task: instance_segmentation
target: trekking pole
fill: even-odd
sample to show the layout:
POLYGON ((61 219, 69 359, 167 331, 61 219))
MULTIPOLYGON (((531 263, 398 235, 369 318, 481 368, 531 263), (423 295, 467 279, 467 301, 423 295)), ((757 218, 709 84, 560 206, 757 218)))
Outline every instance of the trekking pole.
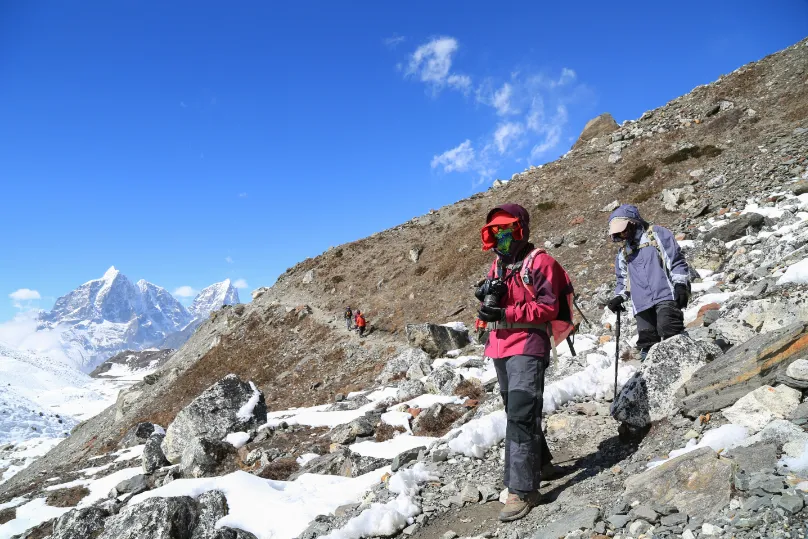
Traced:
POLYGON ((593 327, 582 311, 577 302, 577 296, 573 296, 573 304, 575 308, 576 308, 586 324, 591 328, 593 327))
POLYGON ((616 311, 616 341, 615 364, 614 392, 614 397, 613 402, 617 402, 618 390, 618 372, 620 353, 619 355, 620 341, 621 319, 621 313, 623 309, 622 308, 616 311))

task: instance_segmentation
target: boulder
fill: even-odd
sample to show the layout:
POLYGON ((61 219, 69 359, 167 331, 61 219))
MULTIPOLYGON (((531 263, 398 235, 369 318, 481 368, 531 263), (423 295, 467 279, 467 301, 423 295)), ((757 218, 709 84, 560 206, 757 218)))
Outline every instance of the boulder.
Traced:
POLYGON ((226 498, 221 491, 211 490, 201 495, 197 500, 199 515, 191 539, 213 539, 219 536, 215 527, 216 522, 228 514, 229 510, 226 498))
POLYGON ((750 301, 736 318, 744 325, 759 333, 767 333, 804 320, 808 320, 808 303, 795 301, 791 298, 775 297, 750 301))
POLYGON ((703 239, 706 241, 716 239, 727 242, 740 238, 747 235, 747 230, 751 228, 754 231, 758 231, 764 226, 765 222, 764 216, 756 213, 746 213, 724 225, 713 229, 705 233, 703 239))
POLYGON ((729 254, 724 242, 717 239, 709 241, 699 242, 694 250, 688 253, 688 262, 695 268, 706 269, 713 271, 719 271, 724 265, 729 256, 729 254))
POLYGON ((666 210, 673 212, 678 211, 682 205, 691 200, 694 196, 694 188, 690 185, 680 188, 666 189, 662 191, 662 202, 666 210))
POLYGON ((149 422, 141 422, 127 432, 117 446, 120 449, 127 448, 139 445, 144 444, 155 431, 155 426, 158 433, 162 433, 164 429, 149 422))
POLYGON ((181 456, 180 469, 184 478, 198 478, 224 475, 238 469, 238 453, 236 448, 229 443, 218 440, 211 440, 207 438, 197 437, 187 444, 181 456))
POLYGON ((789 365, 786 371, 786 375, 796 380, 801 381, 808 381, 808 360, 804 359, 798 359, 789 365))
POLYGON ((739 447, 733 448, 722 454, 735 462, 739 469, 748 474, 767 468, 774 469, 778 460, 776 444, 769 442, 760 442, 747 447, 739 447))
POLYGON ((654 421, 671 417, 678 411, 678 401, 675 394, 700 368, 721 355, 721 350, 713 344, 702 341, 695 341, 686 335, 678 335, 654 345, 639 370, 625 385, 612 405, 611 411, 614 419, 641 429, 654 421))
POLYGON ((407 373, 411 366, 416 365, 430 364, 431 360, 430 356, 420 348, 408 348, 403 351, 388 361, 385 365, 381 372, 377 377, 377 381, 383 383, 387 383, 402 376, 403 374, 407 373))
POLYGON ((560 517, 552 523, 545 525, 541 528, 533 535, 532 539, 557 539, 560 537, 565 537, 572 532, 580 530, 590 530, 594 528, 600 516, 600 510, 595 507, 583 507, 576 511, 560 517))
POLYGON ((775 419, 784 419, 789 417, 801 402, 801 392, 784 385, 775 387, 764 385, 752 391, 740 399, 732 406, 723 410, 723 415, 731 422, 748 428, 753 433, 758 432, 775 419))
POLYGON ((211 537, 211 539, 258 539, 255 535, 249 532, 243 530, 226 527, 222 527, 214 531, 216 532, 211 537))
POLYGON ((133 496, 151 489, 147 481, 146 476, 142 474, 139 474, 119 482, 114 488, 116 493, 116 497, 129 492, 133 496))
POLYGON ((192 498, 185 496, 164 498, 149 498, 138 504, 126 506, 116 515, 107 519, 104 530, 98 539, 191 539, 198 516, 199 511, 196 503, 192 498))
POLYGON ((728 460, 719 458, 715 451, 709 447, 704 447, 680 456, 642 473, 629 477, 625 483, 626 491, 623 497, 628 500, 638 500, 676 507, 680 513, 702 516, 708 518, 716 515, 729 504, 732 490, 733 466, 728 460))
POLYGON ((83 539, 95 537, 104 529, 104 521, 110 515, 109 512, 102 508, 94 506, 86 508, 72 510, 58 518, 54 525, 53 533, 50 539, 83 539))
POLYGON ((343 445, 353 443, 358 436, 369 436, 373 434, 375 430, 374 424, 368 418, 363 416, 356 419, 346 424, 339 425, 332 430, 330 435, 331 442, 343 445))
POLYGON ((426 352, 432 357, 437 357, 442 355, 449 351, 462 348, 469 344, 468 331, 459 331, 451 327, 427 323, 422 324, 407 324, 405 328, 406 335, 410 346, 420 348, 426 352))
POLYGON ((575 149, 587 142, 593 139, 607 135, 619 129, 619 126, 610 113, 603 113, 587 122, 582 132, 572 148, 575 149))
POLYGON ((265 423, 267 410, 263 393, 256 389, 254 384, 241 381, 236 375, 230 374, 210 387, 179 412, 174 420, 168 427, 162 446, 165 457, 172 463, 178 463, 185 448, 191 440, 202 436, 214 440, 222 440, 229 432, 248 431, 265 423))
POLYGON ((402 383, 398 386, 396 397, 399 402, 404 402, 415 398, 425 393, 426 391, 424 384, 419 380, 409 380, 402 383))
POLYGON ((425 357, 411 364, 407 370, 406 377, 409 380, 419 380, 432 372, 431 360, 425 353, 425 357))
POLYGON ((391 466, 391 471, 394 472, 398 471, 401 467, 410 462, 416 461, 421 451, 425 451, 427 446, 422 446, 420 447, 412 448, 398 454, 393 460, 391 466))
POLYGON ((145 474, 149 474, 153 473, 160 468, 170 464, 164 454, 161 445, 166 435, 161 434, 154 434, 146 441, 142 456, 142 466, 145 474))
POLYGON ((808 347, 808 323, 798 323, 773 332, 756 336, 744 343, 734 347, 725 354, 698 370, 693 377, 680 388, 677 397, 682 399, 682 409, 688 416, 692 417, 726 408, 751 391, 764 385, 769 385, 775 381, 779 373, 784 373, 790 364, 803 355, 808 347))
POLYGON ((433 370, 425 380, 424 385, 427 392, 435 394, 452 395, 459 385, 464 379, 462 375, 456 373, 453 369, 446 365, 442 365, 437 369, 433 370))

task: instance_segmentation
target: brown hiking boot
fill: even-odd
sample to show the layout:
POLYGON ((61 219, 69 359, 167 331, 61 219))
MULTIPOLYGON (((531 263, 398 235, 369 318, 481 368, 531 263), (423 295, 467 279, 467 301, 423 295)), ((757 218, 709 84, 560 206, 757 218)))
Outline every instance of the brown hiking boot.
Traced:
POLYGON ((538 502, 539 494, 537 491, 526 495, 524 498, 514 493, 509 493, 507 500, 499 515, 499 520, 503 522, 508 522, 517 520, 525 517, 538 502))

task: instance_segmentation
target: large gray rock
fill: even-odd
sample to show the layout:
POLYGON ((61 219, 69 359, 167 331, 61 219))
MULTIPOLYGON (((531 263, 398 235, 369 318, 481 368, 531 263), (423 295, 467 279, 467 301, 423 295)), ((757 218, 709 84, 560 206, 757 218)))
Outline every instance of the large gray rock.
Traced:
POLYGON ((449 351, 462 348, 469 344, 468 331, 458 331, 452 328, 440 325, 426 323, 424 324, 407 324, 405 330, 410 346, 420 348, 426 352, 432 357, 437 357, 442 355, 449 351))
POLYGON ((93 506, 81 509, 74 509, 58 518, 54 526, 54 531, 50 539, 87 539, 95 537, 104 529, 104 521, 109 516, 109 512, 102 508, 93 506))
POLYGON ((164 454, 161 445, 166 435, 161 434, 154 434, 146 441, 141 458, 144 473, 149 474, 153 473, 160 468, 170 464, 164 454))
POLYGON ((752 391, 740 399, 732 406, 722 410, 722 414, 731 422, 748 428, 753 433, 760 431, 773 420, 789 418, 800 403, 801 397, 801 392, 784 385, 774 387, 765 385, 752 391))
POLYGON ((452 395, 454 391, 463 380, 462 376, 446 365, 443 365, 432 371, 426 379, 424 383, 424 387, 429 393, 447 395, 452 395))
POLYGON ((203 493, 197 500, 199 515, 191 539, 214 539, 217 535, 217 531, 215 527, 216 522, 228 514, 229 510, 226 498, 221 491, 213 490, 203 493))
POLYGON ((780 373, 784 374, 791 363, 804 355, 808 346, 808 323, 797 323, 777 331, 757 336, 740 345, 736 345, 725 354, 698 370, 693 377, 680 388, 676 398, 682 398, 682 409, 688 416, 692 417, 726 408, 754 389, 774 383, 780 373))
POLYGON ((760 442, 747 447, 736 447, 722 454, 729 458, 733 459, 739 469, 748 474, 764 469, 769 468, 774 469, 778 460, 777 451, 777 444, 770 442, 760 442))
POLYGON ((332 430, 330 434, 330 438, 333 443, 342 444, 349 444, 354 442, 358 436, 371 436, 375 431, 375 426, 367 417, 363 416, 356 419, 346 424, 339 425, 332 430))
POLYGON ((184 478, 198 478, 224 475, 238 469, 238 454, 236 449, 229 443, 222 441, 198 437, 193 439, 185 448, 181 456, 180 469, 184 478))
POLYGON ((400 384, 397 391, 396 398, 399 402, 407 401, 417 397, 425 393, 426 391, 424 384, 419 380, 409 380, 400 384))
POLYGON ((699 242, 693 250, 687 254, 688 261, 693 267, 701 269, 708 269, 714 271, 719 271, 727 261, 729 254, 724 242, 717 239, 709 241, 699 242))
POLYGON ((199 512, 196 502, 191 498, 186 496, 165 498, 150 498, 140 503, 124 507, 119 514, 107 519, 104 531, 98 539, 191 539, 195 527, 199 512))
POLYGON ((420 348, 408 348, 403 351, 388 361, 376 379, 382 383, 388 383, 393 380, 404 376, 413 365, 431 364, 431 360, 430 356, 420 348))
POLYGON ((595 507, 584 507, 579 510, 566 515, 551 523, 544 526, 533 535, 533 539, 557 539, 560 537, 566 537, 569 533, 581 530, 590 530, 594 528, 600 515, 600 510, 595 507))
POLYGON ((654 421, 674 416, 678 409, 676 394, 677 390, 692 377, 695 372, 721 354, 721 350, 716 346, 708 342, 696 341, 685 335, 678 335, 653 346, 641 368, 623 387, 617 399, 612 405, 612 415, 617 420, 635 427, 642 428, 654 421))
POLYGON ((747 229, 751 229, 757 231, 761 229, 765 222, 764 216, 754 213, 747 213, 731 221, 727 224, 711 230, 706 233, 703 238, 706 242, 712 239, 718 239, 724 242, 728 242, 742 237, 747 234, 747 229))
POLYGON ((336 475, 346 477, 356 477, 377 469, 390 463, 390 460, 371 458, 373 457, 363 457, 351 452, 346 446, 336 451, 313 459, 298 471, 290 476, 288 480, 293 481, 302 475, 308 473, 326 475, 336 475))
MULTIPOLYGON (((155 424, 148 422, 141 422, 127 432, 118 444, 119 449, 131 447, 144 444, 155 431, 155 424)), ((162 432, 161 428, 157 427, 158 432, 162 432)))
POLYGON ((676 507, 679 512, 708 518, 716 515, 729 504, 732 489, 733 469, 731 462, 725 459, 720 459, 713 449, 704 447, 680 456, 652 469, 628 478, 625 483, 626 490, 624 500, 638 500, 676 507))
POLYGON ((166 458, 172 463, 177 463, 188 443, 194 438, 203 437, 215 440, 221 440, 230 432, 247 431, 265 423, 267 410, 263 394, 252 385, 242 381, 232 373, 211 386, 178 413, 175 419, 169 426, 162 444, 162 448, 166 458), (250 413, 246 409, 257 391, 258 399, 250 413))
POLYGON ((146 476, 142 474, 139 474, 120 482, 113 488, 116 492, 116 497, 129 492, 133 496, 146 491, 150 489, 146 476))
POLYGON ((255 535, 249 532, 243 530, 226 527, 221 528, 217 529, 211 539, 258 539, 255 535))
POLYGON ((588 121, 578 139, 573 146, 573 149, 580 147, 584 143, 596 138, 609 134, 619 129, 619 126, 610 113, 604 113, 588 121))

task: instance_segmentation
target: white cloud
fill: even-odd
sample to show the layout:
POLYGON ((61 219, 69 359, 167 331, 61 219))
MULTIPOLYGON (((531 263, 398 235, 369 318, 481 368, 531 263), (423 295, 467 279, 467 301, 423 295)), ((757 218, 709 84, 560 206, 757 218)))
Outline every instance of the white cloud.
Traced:
POLYGON ((511 101, 513 94, 513 86, 506 82, 501 88, 494 93, 492 100, 492 106, 496 109, 498 114, 503 116, 506 115, 518 113, 519 112, 512 107, 511 101))
POLYGON ((535 100, 528 118, 528 125, 530 129, 542 137, 532 149, 530 155, 530 160, 534 162, 539 160, 543 154, 555 148, 561 140, 562 131, 568 120, 568 113, 566 107, 562 104, 558 104, 554 115, 549 121, 545 121, 544 108, 542 100, 535 100))
POLYGON ((383 43, 388 47, 392 49, 395 48, 406 40, 406 37, 397 35, 394 35, 383 40, 383 43))
POLYGON ((238 194, 239 199, 240 198, 247 198, 248 194, 246 192, 242 192, 238 194))
POLYGON ((229 264, 235 263, 234 262, 234 261, 230 256, 226 256, 228 257, 225 257, 225 261, 229 264))
POLYGON ((196 296, 198 292, 190 286, 181 286, 176 289, 172 295, 183 298, 188 298, 196 296))
POLYGON ((249 286, 246 280, 242 278, 237 280, 233 283, 233 286, 238 289, 244 289, 249 288, 249 286))
POLYGON ((12 300, 19 301, 24 301, 37 300, 41 299, 41 295, 38 291, 25 288, 21 288, 8 295, 12 300))
POLYGON ((494 142, 500 154, 506 153, 511 146, 521 147, 521 138, 525 131, 525 130, 522 124, 517 122, 509 122, 504 124, 499 125, 494 134, 494 142))
POLYGON ((448 86, 465 92, 470 89, 472 82, 469 76, 451 72, 453 57, 458 49, 458 43, 456 39, 449 37, 439 37, 417 48, 410 57, 406 75, 416 77, 421 81, 431 86, 436 93, 444 87, 448 86))
POLYGON ((431 162, 432 169, 442 166, 445 173, 455 171, 462 172, 468 170, 475 158, 475 153, 470 140, 467 140, 456 147, 446 151, 439 155, 434 156, 431 162))

